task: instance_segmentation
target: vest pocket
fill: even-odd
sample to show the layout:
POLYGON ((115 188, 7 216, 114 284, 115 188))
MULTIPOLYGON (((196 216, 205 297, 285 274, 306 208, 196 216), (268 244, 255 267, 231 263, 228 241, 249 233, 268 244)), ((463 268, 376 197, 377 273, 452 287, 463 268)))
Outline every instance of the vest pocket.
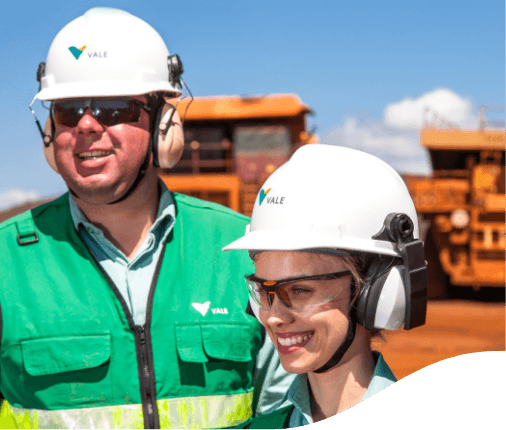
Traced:
POLYGON ((260 336, 252 335, 252 326, 247 322, 228 322, 220 323, 212 322, 192 322, 185 323, 177 322, 175 326, 176 342, 179 364, 179 370, 180 382, 184 390, 191 387, 198 390, 199 388, 206 389, 201 394, 197 391, 193 391, 193 395, 226 394, 232 394, 252 391, 252 374, 254 362, 260 341, 260 336))
POLYGON ((202 324, 202 334, 204 349, 207 355, 215 359, 224 360, 228 360, 240 362, 247 362, 253 359, 251 352, 252 348, 252 340, 250 332, 251 329, 249 323, 209 323, 207 324, 202 324))
POLYGON ((251 328, 249 324, 240 322, 232 323, 209 323, 197 322, 195 323, 176 323, 175 328, 178 354, 181 360, 186 362, 205 363, 210 359, 227 360, 241 362, 247 362, 253 359, 251 352, 252 348, 252 341, 250 332, 251 328))
POLYGON ((97 406, 107 403, 112 397, 112 385, 109 373, 109 364, 111 352, 111 333, 74 335, 25 340, 21 342, 21 348, 24 370, 23 375, 25 389, 33 395, 34 408, 51 409, 80 407, 84 405, 97 406))

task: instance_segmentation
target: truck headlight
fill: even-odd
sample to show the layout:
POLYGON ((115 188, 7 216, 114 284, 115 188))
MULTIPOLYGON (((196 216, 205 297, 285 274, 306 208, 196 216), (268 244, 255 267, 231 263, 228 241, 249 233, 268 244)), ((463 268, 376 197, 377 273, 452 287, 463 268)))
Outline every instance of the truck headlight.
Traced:
POLYGON ((454 228, 461 229, 465 228, 469 223, 470 218, 469 213, 465 210, 461 209, 457 209, 451 213, 450 219, 452 224, 454 228))

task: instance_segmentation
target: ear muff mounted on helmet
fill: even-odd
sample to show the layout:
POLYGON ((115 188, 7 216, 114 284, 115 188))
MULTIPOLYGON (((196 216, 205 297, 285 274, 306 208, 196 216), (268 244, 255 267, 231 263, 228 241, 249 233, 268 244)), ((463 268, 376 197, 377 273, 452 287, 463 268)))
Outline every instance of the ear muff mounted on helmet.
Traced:
POLYGON ((388 329, 393 330, 397 329, 404 325, 404 329, 408 330, 425 324, 427 303, 427 287, 428 283, 423 242, 419 239, 415 239, 413 235, 414 228, 412 220, 406 214, 392 213, 387 216, 381 230, 373 239, 394 242, 401 258, 373 255, 365 258, 364 271, 364 281, 356 304, 357 322, 368 330, 388 329))

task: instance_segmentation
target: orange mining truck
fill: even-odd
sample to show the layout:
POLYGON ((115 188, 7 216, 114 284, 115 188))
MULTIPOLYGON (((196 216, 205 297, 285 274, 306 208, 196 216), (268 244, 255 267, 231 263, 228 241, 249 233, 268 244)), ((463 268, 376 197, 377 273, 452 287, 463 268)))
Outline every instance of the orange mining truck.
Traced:
POLYGON ((447 293, 447 286, 469 286, 478 291, 482 287, 505 287, 505 130, 466 130, 424 128, 421 132, 421 143, 429 152, 433 169, 432 178, 404 177, 414 201, 417 211, 425 222, 430 222, 426 238, 426 251, 429 262, 429 297, 444 297, 447 293))
POLYGON ((160 176, 172 191, 183 193, 222 204, 249 216, 252 210, 256 196, 261 185, 272 172, 290 158, 294 151, 304 144, 316 143, 317 139, 316 135, 308 131, 306 125, 306 116, 312 112, 296 95, 271 95, 267 96, 225 96, 196 98, 189 104, 189 100, 182 100, 177 106, 180 116, 185 118, 184 125, 185 147, 181 160, 172 169, 162 171, 160 176))

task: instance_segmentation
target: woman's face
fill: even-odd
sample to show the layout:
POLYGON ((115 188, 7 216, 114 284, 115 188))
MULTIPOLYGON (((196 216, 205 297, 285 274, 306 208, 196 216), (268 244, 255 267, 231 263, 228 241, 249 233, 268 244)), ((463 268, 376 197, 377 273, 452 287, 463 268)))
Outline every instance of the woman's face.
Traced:
MULTIPOLYGON (((288 308, 276 297, 273 301, 270 309, 260 308, 260 319, 270 336, 279 353, 281 364, 287 372, 300 374, 311 372, 326 364, 344 340, 347 332, 350 297, 350 291, 352 276, 351 275, 333 280, 300 281, 289 286, 298 289, 305 295, 316 294, 323 289, 332 292, 333 299, 325 303, 307 310, 293 311, 288 308)), ((255 275, 266 280, 277 280, 337 272, 347 270, 339 257, 320 258, 311 253, 287 251, 263 251, 255 257, 255 275)))

